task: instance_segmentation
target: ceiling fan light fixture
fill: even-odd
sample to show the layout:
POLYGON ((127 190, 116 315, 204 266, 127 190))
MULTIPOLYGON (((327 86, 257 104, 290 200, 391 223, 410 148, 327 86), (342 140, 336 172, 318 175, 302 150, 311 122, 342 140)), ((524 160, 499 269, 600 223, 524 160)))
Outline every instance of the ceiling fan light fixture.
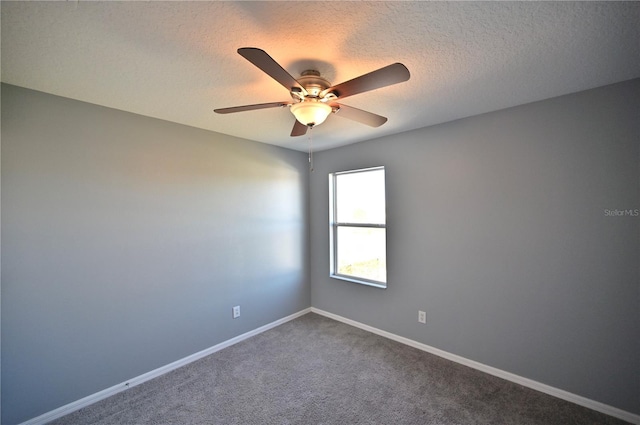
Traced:
POLYGON ((303 136, 311 128, 324 122, 330 113, 340 111, 342 117, 373 127, 378 127, 386 122, 388 118, 342 104, 342 99, 351 96, 385 87, 406 81, 410 78, 409 70, 402 63, 395 63, 336 85, 333 85, 316 70, 311 69, 303 71, 297 80, 261 48, 249 47, 238 48, 238 53, 289 91, 292 101, 265 103, 214 109, 216 113, 224 114, 270 108, 280 107, 287 105, 296 119, 291 133, 291 137, 303 136))
POLYGON ((332 107, 325 103, 310 99, 303 100, 305 101, 292 104, 290 108, 297 121, 307 126, 313 127, 323 123, 328 116, 332 111, 332 107))

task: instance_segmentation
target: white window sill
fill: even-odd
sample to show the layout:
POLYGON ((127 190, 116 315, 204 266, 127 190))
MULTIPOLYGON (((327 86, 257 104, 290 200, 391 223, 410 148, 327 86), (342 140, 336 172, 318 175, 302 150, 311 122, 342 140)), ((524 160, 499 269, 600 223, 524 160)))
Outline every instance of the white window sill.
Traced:
POLYGON ((364 285, 378 288, 382 289, 386 289, 387 287, 386 283, 383 283, 374 281, 366 280, 348 276, 335 274, 330 274, 330 277, 336 279, 364 285))

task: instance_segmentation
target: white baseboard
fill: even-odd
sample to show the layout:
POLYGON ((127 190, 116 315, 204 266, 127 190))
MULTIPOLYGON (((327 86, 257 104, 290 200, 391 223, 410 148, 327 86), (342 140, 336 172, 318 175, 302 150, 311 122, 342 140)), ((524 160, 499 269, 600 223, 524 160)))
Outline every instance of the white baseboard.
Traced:
POLYGON ((169 364, 146 373, 66 405, 24 422, 19 425, 42 425, 109 397, 195 361, 242 341, 287 322, 310 312, 316 313, 421 350, 492 375, 556 397, 629 422, 633 424, 640 425, 640 416, 560 389, 489 366, 427 345, 323 310, 312 307, 303 310, 233 338, 169 364))
POLYGON ((629 422, 633 424, 640 424, 640 416, 630 412, 553 387, 542 383, 471 360, 398 335, 325 311, 312 307, 311 312, 342 322, 401 343, 489 374, 553 396, 591 409, 629 422))
POLYGON ((255 329, 196 353, 116 385, 68 404, 22 423, 21 425, 42 425, 116 394, 174 370, 242 341, 287 322, 310 312, 312 308, 308 308, 255 329))

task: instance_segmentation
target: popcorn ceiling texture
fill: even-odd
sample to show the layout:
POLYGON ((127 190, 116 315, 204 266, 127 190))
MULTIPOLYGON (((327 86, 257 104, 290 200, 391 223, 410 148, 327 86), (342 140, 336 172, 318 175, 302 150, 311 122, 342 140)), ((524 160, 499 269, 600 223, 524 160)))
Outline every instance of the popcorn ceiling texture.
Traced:
POLYGON ((286 109, 261 110, 223 116, 212 113, 214 108, 286 100, 290 97, 286 90, 236 53, 238 47, 262 47, 295 77, 306 68, 315 68, 335 84, 398 61, 406 64, 412 75, 408 82, 351 97, 344 103, 389 117, 389 121, 377 130, 333 115, 313 132, 314 147, 320 150, 640 77, 640 2, 83 2, 2 2, 2 82, 227 134, 299 150, 306 150, 307 138, 289 138, 294 118, 286 109))

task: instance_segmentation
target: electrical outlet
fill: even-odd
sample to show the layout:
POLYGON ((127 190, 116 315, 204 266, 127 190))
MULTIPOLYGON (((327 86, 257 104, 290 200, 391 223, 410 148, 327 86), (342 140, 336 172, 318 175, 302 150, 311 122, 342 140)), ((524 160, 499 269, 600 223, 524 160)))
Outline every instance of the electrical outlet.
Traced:
POLYGON ((232 315, 234 319, 240 317, 240 306, 234 306, 232 310, 232 315))
POLYGON ((426 324, 426 312, 424 311, 419 311, 418 314, 418 321, 421 323, 426 324))

